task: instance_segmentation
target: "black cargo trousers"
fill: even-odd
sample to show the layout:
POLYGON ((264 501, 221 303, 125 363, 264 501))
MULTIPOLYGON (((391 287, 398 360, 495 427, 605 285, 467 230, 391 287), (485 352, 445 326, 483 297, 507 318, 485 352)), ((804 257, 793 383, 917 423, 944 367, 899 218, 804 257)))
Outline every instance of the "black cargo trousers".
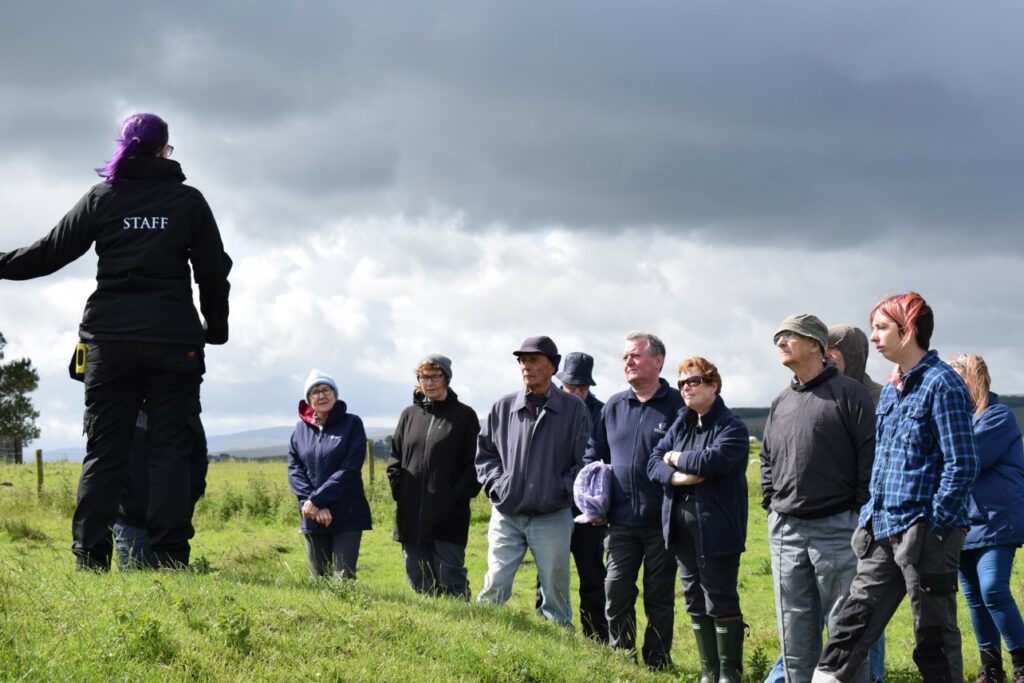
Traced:
POLYGON ((145 520, 158 566, 188 566, 191 539, 190 457, 195 445, 200 406, 199 389, 205 367, 202 347, 131 342, 99 342, 87 344, 84 429, 87 441, 72 527, 73 549, 79 568, 106 570, 111 566, 112 533, 127 475, 134 432, 140 407, 147 405, 149 453, 148 482, 149 502, 145 520))

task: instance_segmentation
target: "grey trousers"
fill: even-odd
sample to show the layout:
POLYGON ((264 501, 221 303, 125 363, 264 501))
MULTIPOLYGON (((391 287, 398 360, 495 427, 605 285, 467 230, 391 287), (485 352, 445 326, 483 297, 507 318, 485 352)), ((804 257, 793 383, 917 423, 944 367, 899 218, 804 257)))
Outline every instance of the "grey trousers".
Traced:
MULTIPOLYGON (((771 511, 768 520, 777 623, 786 683, 806 683, 810 681, 822 650, 821 624, 825 623, 829 633, 833 633, 835 616, 846 597, 857 568, 857 558, 849 544, 857 523, 857 513, 849 511, 818 519, 804 519, 771 511)), ((863 666, 851 680, 867 682, 868 678, 867 666, 863 666)))
POLYGON ((402 550, 406 573, 409 584, 416 592, 433 595, 445 595, 468 600, 470 593, 467 570, 465 566, 465 547, 459 544, 436 540, 427 545, 402 543, 402 550))
POLYGON ((311 575, 315 577, 327 575, 333 566, 334 574, 340 578, 346 578, 355 579, 362 531, 350 531, 332 534, 303 534, 304 538, 311 575))
POLYGON ((874 540, 869 529, 858 528, 853 539, 853 546, 859 558, 857 573, 850 588, 850 595, 835 618, 835 626, 817 669, 841 681, 852 681, 850 672, 864 661, 870 648, 893 615, 905 595, 909 595, 914 626, 915 646, 913 657, 925 683, 940 682, 960 682, 964 679, 960 633, 957 625, 956 598, 959 556, 964 540, 964 530, 952 529, 940 539, 923 520, 903 532, 891 538, 874 540))
POLYGON ((636 634, 635 602, 638 596, 637 578, 643 564, 643 603, 648 622, 641 651, 644 663, 655 668, 662 668, 670 664, 674 622, 675 585, 677 564, 673 553, 665 547, 661 528, 657 526, 639 527, 611 525, 604 540, 607 553, 606 600, 606 614, 609 631, 609 644, 616 649, 635 650, 636 634))

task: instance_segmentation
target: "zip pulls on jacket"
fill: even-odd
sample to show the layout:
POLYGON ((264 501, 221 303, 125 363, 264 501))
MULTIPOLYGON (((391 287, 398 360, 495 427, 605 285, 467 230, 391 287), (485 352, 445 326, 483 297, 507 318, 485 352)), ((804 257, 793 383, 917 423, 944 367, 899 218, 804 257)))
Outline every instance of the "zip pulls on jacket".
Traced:
POLYGON ((637 420, 632 451, 630 459, 630 489, 635 494, 631 496, 631 504, 633 511, 634 518, 638 520, 641 516, 640 511, 640 496, 636 494, 637 490, 636 475, 636 454, 641 437, 644 422, 644 414, 647 407, 647 402, 640 402, 640 415, 637 420))
MULTIPOLYGON (((429 445, 431 436, 434 431, 434 426, 437 421, 436 415, 431 409, 430 412, 431 417, 424 440, 424 454, 422 468, 422 475, 420 478, 420 500, 423 501, 427 499, 429 486, 429 473, 431 470, 431 450, 429 445)), ((421 530, 423 529, 423 522, 424 506, 420 505, 418 511, 418 525, 421 530)))

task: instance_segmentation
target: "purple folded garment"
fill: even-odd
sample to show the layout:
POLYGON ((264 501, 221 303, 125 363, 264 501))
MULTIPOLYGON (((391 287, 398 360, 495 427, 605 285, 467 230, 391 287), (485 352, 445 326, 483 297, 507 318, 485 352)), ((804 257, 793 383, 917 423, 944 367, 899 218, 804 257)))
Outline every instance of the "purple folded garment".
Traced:
POLYGON ((578 474, 574 482, 573 489, 574 500, 581 513, 574 518, 575 523, 588 523, 596 519, 606 519, 610 506, 611 499, 612 471, 611 465, 601 462, 593 462, 583 467, 578 474))

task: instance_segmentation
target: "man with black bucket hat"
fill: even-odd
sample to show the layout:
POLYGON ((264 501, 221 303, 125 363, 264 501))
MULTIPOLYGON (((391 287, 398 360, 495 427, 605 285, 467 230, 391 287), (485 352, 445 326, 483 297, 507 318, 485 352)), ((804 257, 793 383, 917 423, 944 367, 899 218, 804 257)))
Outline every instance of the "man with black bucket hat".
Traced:
POLYGON ((561 360, 554 342, 548 336, 528 337, 513 354, 517 357, 524 387, 499 399, 493 406, 479 436, 476 463, 478 479, 492 504, 492 512, 488 532, 488 568, 477 601, 502 604, 509 599, 516 571, 528 548, 533 555, 542 592, 541 615, 571 629, 572 613, 570 599, 569 550, 573 525, 571 509, 572 489, 576 474, 580 468, 590 429, 586 405, 578 397, 556 389, 551 381, 561 360))

